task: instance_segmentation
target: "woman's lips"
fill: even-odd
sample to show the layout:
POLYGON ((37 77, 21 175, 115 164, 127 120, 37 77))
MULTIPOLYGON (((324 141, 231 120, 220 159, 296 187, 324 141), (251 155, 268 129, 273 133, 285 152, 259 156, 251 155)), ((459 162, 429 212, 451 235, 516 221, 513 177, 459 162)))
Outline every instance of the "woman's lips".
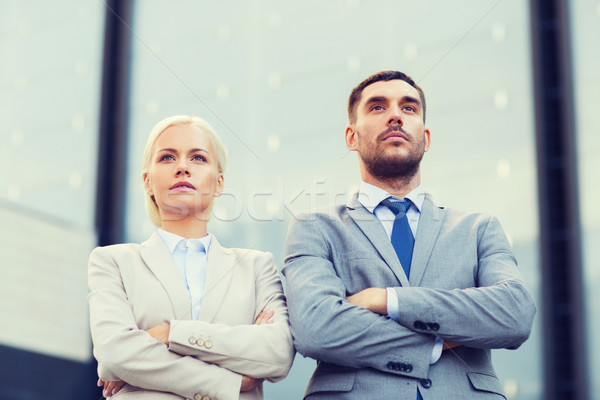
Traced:
POLYGON ((180 181, 173 185, 170 189, 171 190, 184 192, 185 191, 190 191, 195 190, 195 187, 190 183, 186 181, 180 181))

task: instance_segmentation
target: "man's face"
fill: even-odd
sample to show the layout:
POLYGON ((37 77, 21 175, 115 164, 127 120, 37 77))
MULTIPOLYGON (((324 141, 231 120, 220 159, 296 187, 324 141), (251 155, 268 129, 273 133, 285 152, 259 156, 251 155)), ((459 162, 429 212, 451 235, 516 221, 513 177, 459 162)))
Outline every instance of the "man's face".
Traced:
POLYGON ((423 119, 423 107, 418 91, 405 81, 399 80, 375 82, 364 89, 360 100, 356 107, 355 121, 350 123, 346 129, 346 142, 348 149, 359 152, 359 157, 370 175, 380 179, 397 178, 411 179, 418 171, 420 162, 425 151, 429 150, 430 140, 430 133, 425 127, 423 119))

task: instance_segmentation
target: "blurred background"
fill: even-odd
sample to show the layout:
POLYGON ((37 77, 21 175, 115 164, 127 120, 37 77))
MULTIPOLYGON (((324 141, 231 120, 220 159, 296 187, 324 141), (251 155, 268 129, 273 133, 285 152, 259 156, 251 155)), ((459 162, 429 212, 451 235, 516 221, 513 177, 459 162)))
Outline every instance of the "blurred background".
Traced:
MULTIPOLYGON (((533 13, 534 0, 471 0, 411 2, 402 0, 206 1, 0 0, 0 400, 49 399, 99 399, 88 324, 86 270, 88 253, 98 244, 144 241, 154 229, 144 212, 140 163, 146 138, 154 123, 175 113, 201 116, 212 124, 229 149, 225 195, 218 201, 209 229, 227 247, 250 247, 272 252, 280 269, 283 264, 283 246, 288 223, 296 212, 345 201, 361 183, 355 154, 345 149, 346 103, 351 89, 368 75, 386 69, 401 70, 414 78, 427 94, 427 124, 431 131, 432 147, 423 160, 423 185, 440 205, 496 215, 504 226, 539 308, 531 339, 516 351, 493 351, 495 365, 508 399, 600 399, 600 355, 600 208, 600 190, 595 177, 600 168, 600 50, 600 0, 552 1, 561 24, 553 44, 563 49, 561 63, 546 62, 536 53, 548 48, 536 36, 534 26, 546 27, 533 13), (545 241, 545 211, 556 212, 545 189, 550 184, 563 181, 540 171, 548 157, 544 150, 544 116, 564 115, 557 152, 564 152, 567 165, 550 158, 571 177, 558 193, 568 193, 570 211, 563 222, 573 229, 563 235, 572 252, 564 266, 576 292, 547 292, 564 281, 554 277, 549 243, 545 241), (563 96, 550 91, 551 98, 565 101, 549 114, 539 113, 544 103, 543 78, 545 69, 558 67, 563 96), (563 365, 566 356, 565 397, 553 397, 554 365, 563 365), (567 299, 558 308, 551 301, 559 295, 567 299), (568 318, 557 325, 552 323, 553 314, 568 318)), ((276 384, 265 383, 266 400, 301 398, 316 362, 297 356, 289 377, 276 384)))

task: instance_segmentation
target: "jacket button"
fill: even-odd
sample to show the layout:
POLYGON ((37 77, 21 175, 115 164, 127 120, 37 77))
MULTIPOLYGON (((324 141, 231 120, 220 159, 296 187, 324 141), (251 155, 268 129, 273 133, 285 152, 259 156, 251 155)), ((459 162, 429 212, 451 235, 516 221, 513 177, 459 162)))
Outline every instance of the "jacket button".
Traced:
POLYGON ((190 344, 195 344, 196 342, 196 338, 194 337, 189 337, 188 341, 189 341, 190 344))
POLYGON ((422 379, 420 382, 422 387, 426 389, 430 388, 432 385, 432 381, 429 379, 422 379))
POLYGON ((211 349, 213 346, 212 342, 210 340, 206 340, 204 344, 204 345, 207 349, 211 349))
POLYGON ((413 368, 414 367, 410 364, 405 364, 405 372, 409 373, 412 372, 413 368))
POLYGON ((203 346, 204 344, 204 340, 202 338, 198 338, 200 339, 197 339, 196 344, 199 346, 203 346))
POLYGON ((423 330, 427 330, 428 328, 428 326, 423 322, 418 320, 416 321, 415 321, 413 326, 417 329, 423 330))
POLYGON ((203 395, 199 393, 196 393, 194 396, 194 400, 202 400, 203 395))
POLYGON ((438 323, 429 323, 426 325, 428 325, 430 329, 434 331, 438 331, 440 327, 438 323))

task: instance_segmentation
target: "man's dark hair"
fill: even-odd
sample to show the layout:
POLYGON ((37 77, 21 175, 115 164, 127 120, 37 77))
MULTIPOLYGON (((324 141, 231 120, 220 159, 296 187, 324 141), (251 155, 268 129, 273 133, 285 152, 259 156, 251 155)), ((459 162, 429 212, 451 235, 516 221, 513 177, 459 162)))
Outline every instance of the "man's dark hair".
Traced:
POLYGON ((363 90, 368 86, 379 81, 401 80, 406 82, 416 89, 419 93, 422 104, 423 112, 423 121, 425 122, 426 107, 425 96, 423 91, 414 81, 411 77, 399 71, 381 71, 370 76, 357 85, 351 92, 348 103, 348 116, 350 122, 354 122, 356 118, 356 108, 361 98, 363 90))

